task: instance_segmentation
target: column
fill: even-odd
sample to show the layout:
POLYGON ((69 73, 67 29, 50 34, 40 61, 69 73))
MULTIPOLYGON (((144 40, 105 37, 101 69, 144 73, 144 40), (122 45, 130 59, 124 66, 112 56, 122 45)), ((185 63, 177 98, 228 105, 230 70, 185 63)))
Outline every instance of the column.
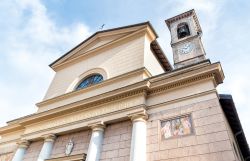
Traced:
POLYGON ((30 143, 28 142, 30 141, 24 140, 20 140, 18 143, 17 141, 18 147, 12 160, 13 161, 23 161, 24 156, 27 149, 30 143))
POLYGON ((99 122, 101 123, 97 123, 89 125, 90 128, 91 126, 92 132, 91 139, 89 145, 88 151, 87 153, 87 157, 86 161, 99 161, 101 153, 102 145, 103 141, 104 131, 105 126, 103 122, 99 122))
POLYGON ((56 138, 57 137, 53 134, 47 134, 49 135, 45 135, 43 136, 44 140, 44 143, 39 155, 38 160, 39 161, 44 161, 45 159, 49 159, 51 154, 54 142, 56 138))
POLYGON ((141 112, 135 113, 128 116, 131 118, 133 124, 132 131, 131 147, 130 152, 130 161, 146 161, 146 133, 147 129, 146 125, 146 121, 148 117, 145 110, 141 112))

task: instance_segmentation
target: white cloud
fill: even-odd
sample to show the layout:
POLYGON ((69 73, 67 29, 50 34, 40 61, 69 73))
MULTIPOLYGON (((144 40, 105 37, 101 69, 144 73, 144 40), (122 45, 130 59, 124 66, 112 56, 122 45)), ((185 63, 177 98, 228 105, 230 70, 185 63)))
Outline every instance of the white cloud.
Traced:
POLYGON ((1 60, 0 71, 2 75, 0 78, 0 113, 6 114, 0 117, 0 125, 4 125, 6 121, 12 119, 32 113, 36 111, 35 104, 41 100, 46 90, 53 75, 52 69, 50 69, 46 66, 49 64, 69 49, 73 47, 78 43, 86 38, 90 33, 89 28, 82 23, 70 24, 66 26, 59 26, 49 15, 45 6, 38 0, 3 0, 0 5, 0 10, 5 11, 0 13, 0 34, 1 38, 0 40, 1 60))

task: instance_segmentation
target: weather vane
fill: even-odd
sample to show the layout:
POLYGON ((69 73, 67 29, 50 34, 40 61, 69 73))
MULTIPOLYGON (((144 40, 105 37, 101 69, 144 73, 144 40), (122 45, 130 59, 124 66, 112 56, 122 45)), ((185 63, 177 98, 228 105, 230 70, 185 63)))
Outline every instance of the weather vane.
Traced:
POLYGON ((100 25, 102 26, 98 29, 102 30, 103 30, 103 29, 105 25, 104 23, 103 25, 100 25))

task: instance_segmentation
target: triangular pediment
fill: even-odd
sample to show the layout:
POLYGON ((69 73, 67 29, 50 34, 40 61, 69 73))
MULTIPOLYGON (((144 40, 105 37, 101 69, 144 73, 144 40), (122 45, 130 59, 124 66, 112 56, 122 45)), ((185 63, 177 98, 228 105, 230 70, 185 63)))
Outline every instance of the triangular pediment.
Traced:
POLYGON ((117 28, 107 30, 99 31, 94 34, 81 43, 71 50, 58 59, 49 66, 53 68, 53 69, 59 66, 75 59, 85 54, 97 49, 108 45, 130 35, 148 27, 151 27, 148 22, 147 22, 139 24, 133 25, 117 28))
POLYGON ((95 37, 94 40, 91 41, 85 44, 87 45, 85 46, 80 50, 76 53, 71 56, 67 59, 66 60, 66 61, 72 59, 73 59, 79 56, 84 53, 95 49, 106 44, 108 44, 125 36, 132 33, 133 32, 129 32, 127 33, 123 33, 114 35, 104 36, 95 37))

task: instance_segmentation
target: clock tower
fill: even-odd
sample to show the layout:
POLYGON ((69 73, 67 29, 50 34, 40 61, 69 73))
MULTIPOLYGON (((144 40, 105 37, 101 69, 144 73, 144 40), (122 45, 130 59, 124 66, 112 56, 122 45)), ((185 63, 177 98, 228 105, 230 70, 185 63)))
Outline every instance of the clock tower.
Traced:
POLYGON ((171 44, 173 52, 174 66, 175 68, 179 68, 184 66, 193 64, 197 63, 206 59, 205 57, 205 53, 201 40, 202 31, 199 23, 198 19, 194 10, 191 10, 171 18, 165 21, 170 31, 171 35, 171 44))

